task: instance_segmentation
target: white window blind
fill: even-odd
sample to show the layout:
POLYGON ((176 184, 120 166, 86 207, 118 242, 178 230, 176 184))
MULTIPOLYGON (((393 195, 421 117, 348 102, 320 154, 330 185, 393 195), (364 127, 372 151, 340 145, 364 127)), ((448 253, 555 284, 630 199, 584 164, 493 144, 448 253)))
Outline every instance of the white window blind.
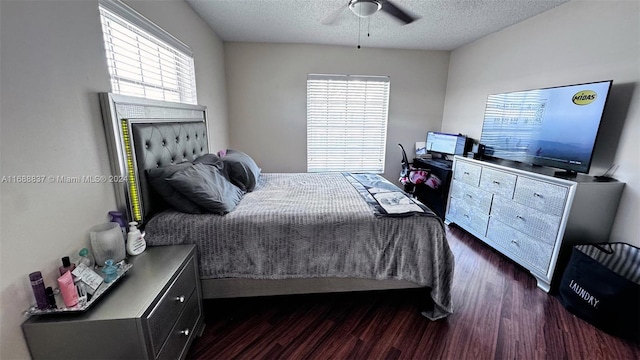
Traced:
POLYGON ((383 173, 384 171, 387 124, 388 116, 389 78, 381 76, 319 75, 311 74, 307 77, 307 172, 341 171, 383 173))
POLYGON ((194 63, 191 49, 183 43, 123 3, 113 0, 100 0, 99 7, 108 68, 111 78, 112 92, 119 94, 142 97, 152 99, 193 104, 197 103, 194 63))

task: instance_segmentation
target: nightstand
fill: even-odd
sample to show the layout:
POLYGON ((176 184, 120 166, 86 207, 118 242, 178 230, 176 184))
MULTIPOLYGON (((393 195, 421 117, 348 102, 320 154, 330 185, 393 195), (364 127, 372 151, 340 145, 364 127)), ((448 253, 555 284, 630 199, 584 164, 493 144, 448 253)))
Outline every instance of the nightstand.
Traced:
POLYGON ((55 358, 60 359, 177 359, 184 358, 190 345, 203 329, 202 301, 195 246, 190 245, 150 247, 143 253, 128 260, 133 266, 126 275, 95 304, 84 313, 33 316, 23 323, 22 327, 32 358, 37 359, 55 358))

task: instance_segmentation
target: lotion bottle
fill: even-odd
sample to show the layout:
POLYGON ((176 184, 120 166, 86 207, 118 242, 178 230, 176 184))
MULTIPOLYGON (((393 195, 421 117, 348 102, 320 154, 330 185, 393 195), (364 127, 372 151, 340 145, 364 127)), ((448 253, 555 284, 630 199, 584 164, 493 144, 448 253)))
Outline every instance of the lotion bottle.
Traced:
POLYGON ((71 272, 67 270, 62 276, 58 278, 58 282, 63 299, 64 303, 65 303, 66 307, 72 307, 78 304, 78 295, 76 287, 73 280, 71 272))
POLYGON ((126 248, 128 255, 137 255, 143 252, 146 248, 146 242, 144 239, 145 234, 140 232, 140 230, 136 227, 138 223, 136 222, 129 222, 130 228, 128 234, 126 248))

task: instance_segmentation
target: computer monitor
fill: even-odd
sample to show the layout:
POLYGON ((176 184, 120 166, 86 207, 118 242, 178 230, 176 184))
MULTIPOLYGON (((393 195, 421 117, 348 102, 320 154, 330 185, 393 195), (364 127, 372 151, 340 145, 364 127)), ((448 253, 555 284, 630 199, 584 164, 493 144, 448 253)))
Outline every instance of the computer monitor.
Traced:
POLYGON ((429 131, 426 138, 426 150, 430 152, 434 152, 446 155, 464 155, 466 140, 466 136, 453 134, 429 131))

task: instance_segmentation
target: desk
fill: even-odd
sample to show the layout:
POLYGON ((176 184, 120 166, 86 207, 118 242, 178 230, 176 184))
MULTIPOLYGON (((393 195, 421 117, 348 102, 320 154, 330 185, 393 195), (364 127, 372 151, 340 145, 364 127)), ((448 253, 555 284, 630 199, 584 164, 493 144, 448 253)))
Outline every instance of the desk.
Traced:
POLYGON ((423 184, 415 186, 414 195, 424 204, 434 211, 443 221, 445 217, 446 206, 451 180, 452 174, 451 161, 445 164, 427 159, 413 158, 413 167, 420 169, 429 169, 432 175, 434 175, 441 179, 442 183, 438 189, 433 189, 423 184))

